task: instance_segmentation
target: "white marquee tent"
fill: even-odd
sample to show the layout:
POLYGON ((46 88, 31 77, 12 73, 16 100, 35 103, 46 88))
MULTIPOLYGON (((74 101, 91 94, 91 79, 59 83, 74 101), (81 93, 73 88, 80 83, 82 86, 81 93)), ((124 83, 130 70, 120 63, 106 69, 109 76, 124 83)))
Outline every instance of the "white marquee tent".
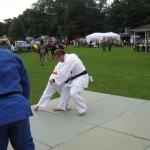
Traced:
POLYGON ((117 40, 120 40, 120 35, 112 32, 100 33, 101 32, 98 33, 94 33, 86 36, 86 40, 88 44, 91 40, 96 40, 100 41, 104 39, 102 38, 106 38, 106 39, 110 37, 117 40))

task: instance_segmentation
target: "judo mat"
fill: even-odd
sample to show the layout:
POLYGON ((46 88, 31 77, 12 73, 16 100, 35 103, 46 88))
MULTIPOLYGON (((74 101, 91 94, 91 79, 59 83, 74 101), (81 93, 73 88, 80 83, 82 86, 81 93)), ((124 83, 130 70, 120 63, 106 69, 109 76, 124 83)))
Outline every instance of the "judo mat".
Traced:
MULTIPOLYGON (((70 102, 70 107, 73 108, 69 111, 53 111, 52 108, 57 106, 60 98, 50 100, 46 107, 37 112, 33 110, 34 116, 30 117, 31 130, 35 145, 35 150, 84 150, 82 149, 91 150, 150 150, 150 101, 146 100, 132 98, 119 96, 108 94, 100 93, 89 91, 84 91, 83 96, 87 105, 88 109, 84 116, 78 116, 76 111, 75 106, 72 100, 70 102)), ((13 150, 10 144, 9 145, 8 150, 13 150)), ((36 105, 32 105, 32 109, 34 109, 36 105)))

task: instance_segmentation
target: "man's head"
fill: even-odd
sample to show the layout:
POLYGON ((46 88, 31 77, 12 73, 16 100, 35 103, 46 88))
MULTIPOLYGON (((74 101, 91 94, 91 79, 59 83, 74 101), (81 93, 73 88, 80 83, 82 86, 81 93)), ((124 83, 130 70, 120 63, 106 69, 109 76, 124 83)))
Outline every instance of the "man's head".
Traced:
POLYGON ((56 50, 54 54, 54 58, 59 62, 64 62, 65 51, 61 49, 57 49, 59 50, 56 50))

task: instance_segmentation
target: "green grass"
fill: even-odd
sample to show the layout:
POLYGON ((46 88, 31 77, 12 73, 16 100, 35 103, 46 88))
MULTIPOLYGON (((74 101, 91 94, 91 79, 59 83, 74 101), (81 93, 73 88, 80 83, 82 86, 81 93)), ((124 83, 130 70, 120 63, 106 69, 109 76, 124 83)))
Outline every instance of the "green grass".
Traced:
MULTIPOLYGON (((94 82, 89 84, 89 86, 87 90, 104 93, 129 97, 150 100, 150 53, 138 52, 134 52, 130 47, 112 48, 112 52, 103 52, 101 48, 75 48, 70 46, 64 50, 68 53, 76 53, 81 59, 86 67, 89 74, 93 76, 94 82)), ((55 60, 54 63, 51 59, 51 55, 49 52, 48 61, 41 67, 39 64, 39 57, 34 51, 29 53, 21 53, 19 54, 23 60, 27 68, 30 77, 31 83, 31 99, 30 97, 31 104, 37 103, 45 88, 49 77, 54 67, 57 63, 55 60)), ((58 97, 57 93, 54 97, 58 97)))

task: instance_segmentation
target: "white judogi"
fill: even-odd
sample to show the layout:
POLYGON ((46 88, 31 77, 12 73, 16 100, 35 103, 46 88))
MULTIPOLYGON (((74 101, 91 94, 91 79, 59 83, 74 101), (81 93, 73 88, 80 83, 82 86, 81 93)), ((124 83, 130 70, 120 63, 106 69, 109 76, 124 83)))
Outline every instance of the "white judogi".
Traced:
MULTIPOLYGON (((48 83, 50 82, 48 81, 47 85, 37 105, 37 106, 41 107, 45 107, 48 102, 52 97, 55 92, 58 92, 60 95, 61 91, 61 90, 64 84, 63 81, 61 84, 57 85, 56 83, 52 84, 48 83)), ((56 66, 49 78, 49 80, 54 78, 58 73, 62 65, 62 64, 60 61, 56 66)))
MULTIPOLYGON (((88 87, 89 79, 88 73, 84 75, 80 76, 74 79, 69 81, 67 84, 64 84, 63 88, 62 88, 60 100, 58 108, 65 110, 66 110, 67 107, 69 102, 69 98, 67 97, 71 96, 71 97, 75 103, 76 104, 76 108, 79 113, 82 113, 86 111, 87 109, 87 107, 81 95, 80 95, 84 89, 88 87)), ((81 73, 82 72, 86 70, 86 69, 82 62, 78 57, 76 54, 65 54, 64 61, 58 74, 54 78, 56 84, 61 84, 65 82, 71 75, 72 77, 74 76, 81 73)))

